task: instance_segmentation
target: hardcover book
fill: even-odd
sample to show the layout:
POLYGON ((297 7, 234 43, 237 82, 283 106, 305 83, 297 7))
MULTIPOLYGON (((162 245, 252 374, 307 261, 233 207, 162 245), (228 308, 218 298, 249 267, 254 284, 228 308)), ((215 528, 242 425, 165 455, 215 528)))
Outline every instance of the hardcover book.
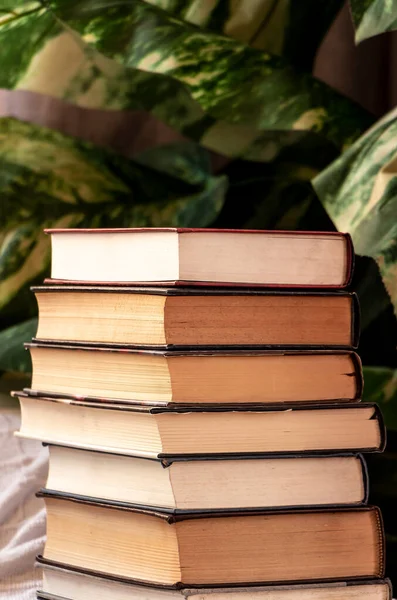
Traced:
POLYGON ((37 337, 42 340, 70 341, 84 343, 98 343, 167 348, 241 346, 279 347, 348 348, 357 346, 359 328, 357 299, 355 295, 342 292, 277 292, 245 290, 203 290, 180 288, 136 288, 48 286, 32 288, 39 304, 39 323, 37 337))
POLYGON ((350 237, 346 234, 321 232, 193 229, 151 228, 136 229, 69 229, 45 230, 51 235, 52 247, 52 265, 51 278, 58 280, 112 283, 165 282, 169 284, 264 285, 268 286, 341 288, 347 286, 351 278, 353 262, 353 251, 350 237))
POLYGON ((187 598, 191 600, 392 600, 391 585, 389 580, 349 581, 336 581, 331 583, 283 585, 276 586, 220 588, 184 588, 176 590, 168 590, 157 587, 137 585, 116 577, 95 575, 73 568, 64 568, 55 566, 49 561, 40 558, 38 565, 43 569, 43 585, 37 596, 45 600, 183 600, 187 598))
POLYGON ((318 456, 302 455, 283 457, 225 457, 221 459, 200 456, 193 459, 156 460, 117 454, 89 451, 77 448, 49 445, 49 472, 46 485, 49 490, 80 496, 90 496, 99 499, 132 504, 142 507, 159 507, 174 514, 192 511, 293 507, 335 505, 360 505, 367 501, 368 483, 366 465, 361 455, 318 456))
POLYGON ((212 513, 185 515, 170 515, 159 510, 155 512, 138 509, 129 505, 122 506, 86 499, 46 492, 39 494, 44 497, 47 511, 47 540, 43 558, 62 564, 167 587, 221 586, 291 582, 384 577, 384 534, 379 509, 372 507, 300 511, 212 513))
POLYGON ((376 405, 360 403, 324 406, 289 407, 267 410, 260 406, 247 409, 235 408, 167 408, 86 402, 71 398, 56 399, 31 395, 21 392, 14 392, 20 401, 22 414, 21 436, 51 443, 76 446, 81 448, 156 458, 174 456, 242 454, 273 454, 311 452, 371 452, 383 450, 385 442, 385 431, 380 412, 376 405))
POLYGON ((194 350, 181 352, 153 351, 111 347, 79 347, 63 344, 40 343, 27 344, 33 364, 32 388, 41 391, 43 395, 75 395, 88 401, 106 399, 107 403, 134 403, 139 402, 167 406, 208 404, 212 405, 261 404, 344 402, 360 400, 362 390, 362 372, 360 359, 355 353, 343 351, 248 351, 228 350, 206 351, 194 350))

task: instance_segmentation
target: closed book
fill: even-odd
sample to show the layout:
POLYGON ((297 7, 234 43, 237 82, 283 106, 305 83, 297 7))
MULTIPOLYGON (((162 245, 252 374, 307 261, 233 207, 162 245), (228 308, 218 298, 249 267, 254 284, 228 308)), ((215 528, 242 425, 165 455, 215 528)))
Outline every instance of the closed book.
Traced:
POLYGON ((79 347, 63 344, 27 344, 33 364, 32 387, 46 394, 72 394, 96 401, 105 397, 107 402, 128 403, 140 402, 165 406, 202 404, 221 405, 251 404, 316 403, 337 401, 349 402, 361 399, 362 385, 362 372, 360 358, 354 352, 336 351, 250 351, 234 350, 169 352, 141 350, 111 347, 79 347))
POLYGON ((68 229, 46 230, 51 235, 52 247, 52 264, 51 277, 56 280, 115 283, 164 282, 171 284, 191 284, 256 285, 298 287, 345 287, 350 281, 353 263, 353 249, 349 235, 336 232, 314 232, 202 229, 142 228, 138 229, 68 229))
POLYGON ((371 507, 301 511, 249 512, 173 515, 158 511, 141 510, 126 504, 122 506, 43 491, 39 494, 44 497, 47 511, 47 539, 43 557, 56 563, 169 587, 214 586, 348 579, 384 577, 384 543, 383 528, 379 509, 371 507))
POLYGON ((170 590, 134 584, 115 577, 95 575, 71 568, 68 569, 56 566, 42 559, 38 563, 43 572, 43 581, 42 586, 38 593, 38 597, 44 600, 183 600, 187 598, 191 600, 392 600, 391 585, 389 580, 351 581, 339 581, 331 583, 283 585, 275 586, 220 588, 184 588, 177 590, 170 590))
POLYGON ((226 408, 167 408, 86 402, 71 398, 49 398, 32 395, 22 392, 13 392, 20 400, 22 413, 21 436, 41 440, 45 442, 119 453, 153 457, 240 454, 254 454, 316 452, 361 452, 380 451, 385 445, 385 431, 380 412, 376 405, 362 403, 308 407, 289 407, 267 410, 259 406, 248 410, 240 407, 226 408))
POLYGON ((37 336, 40 340, 69 341, 89 344, 102 343, 129 346, 172 348, 195 347, 311 347, 315 348, 338 347, 348 348, 357 346, 359 329, 357 300, 355 295, 342 292, 277 291, 170 288, 132 288, 65 286, 43 286, 33 288, 39 305, 39 322, 37 336))
POLYGON ((298 506, 359 505, 367 501, 368 483, 366 465, 361 455, 316 456, 300 455, 285 457, 225 457, 218 459, 203 456, 192 459, 175 458, 170 460, 152 459, 51 445, 49 447, 49 471, 46 486, 49 490, 80 496, 90 496, 98 499, 131 504, 142 507, 161 508, 175 514, 196 511, 271 508, 298 506))

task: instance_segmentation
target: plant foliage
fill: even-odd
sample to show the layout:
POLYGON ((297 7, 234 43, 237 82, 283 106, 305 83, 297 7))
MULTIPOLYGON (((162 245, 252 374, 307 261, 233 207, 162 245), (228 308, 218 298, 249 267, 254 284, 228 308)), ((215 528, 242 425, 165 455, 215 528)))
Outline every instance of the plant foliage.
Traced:
POLYGON ((356 41, 360 42, 368 38, 378 34, 397 29, 397 7, 394 0, 350 0, 352 16, 356 30, 356 41))
POLYGON ((378 263, 384 282, 397 312, 397 152, 395 143, 397 132, 397 110, 394 110, 373 127, 337 160, 315 178, 314 185, 328 212, 339 230, 351 232, 357 253, 374 258, 378 263))
MULTIPOLYGON (((266 131, 313 131, 319 133, 340 148, 347 145, 369 126, 371 119, 363 110, 310 75, 308 71, 297 70, 284 56, 269 51, 247 45, 239 40, 199 28, 141 0, 53 0, 49 2, 30 2, 19 0, 17 9, 5 13, 0 22, 0 39, 2 47, 9 48, 0 76, 0 87, 38 91, 87 107, 112 109, 145 110, 203 146, 230 156, 241 156, 260 161, 266 154, 269 142, 266 131)), ((250 26, 238 12, 230 18, 240 32, 250 26)), ((334 3, 321 11, 323 25, 339 4, 334 3)), ((293 37, 289 19, 279 24, 288 40, 293 37)), ((262 9, 262 25, 267 23, 269 9, 262 9)), ((259 26, 253 13, 250 28, 259 26)), ((321 38, 317 29, 316 37, 316 46, 321 38)))

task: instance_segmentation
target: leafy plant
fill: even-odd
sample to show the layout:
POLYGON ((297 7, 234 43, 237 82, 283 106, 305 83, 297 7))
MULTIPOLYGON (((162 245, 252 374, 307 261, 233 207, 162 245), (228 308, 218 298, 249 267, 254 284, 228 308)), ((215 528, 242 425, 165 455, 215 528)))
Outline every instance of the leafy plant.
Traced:
POLYGON ((384 281, 394 305, 397 311, 397 223, 395 217, 397 213, 397 150, 395 144, 397 132, 397 110, 394 110, 372 128, 358 140, 337 160, 315 178, 313 183, 327 211, 338 228, 343 231, 349 231, 352 235, 356 252, 374 258, 378 264, 384 281))
MULTIPOLYGON (((145 110, 207 148, 231 156, 246 156, 252 160, 260 160, 270 142, 260 134, 265 130, 312 131, 320 132, 339 147, 346 145, 370 124, 371 119, 364 111, 305 72, 294 70, 284 58, 212 32, 203 31, 184 21, 179 21, 144 1, 58 0, 51 2, 20 2, 15 14, 10 12, 0 21, 2 45, 10 49, 0 76, 0 86, 49 94, 83 106, 93 108, 145 110)), ((287 21, 282 26, 287 36, 287 21)))

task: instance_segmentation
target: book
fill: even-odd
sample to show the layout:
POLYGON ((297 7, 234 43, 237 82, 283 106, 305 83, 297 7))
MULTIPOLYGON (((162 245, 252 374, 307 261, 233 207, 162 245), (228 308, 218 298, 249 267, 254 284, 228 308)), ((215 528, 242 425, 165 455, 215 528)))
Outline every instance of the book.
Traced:
POLYGON ((37 564, 43 569, 43 583, 37 597, 47 600, 180 600, 187 598, 194 600, 392 600, 391 584, 389 580, 351 581, 338 581, 331 583, 251 587, 223 588, 203 588, 171 590, 133 584, 114 577, 95 575, 71 568, 67 569, 55 566, 48 561, 41 559, 37 564))
POLYGON ((44 498, 47 512, 47 538, 43 558, 62 564, 168 587, 221 586, 290 582, 384 577, 384 534, 379 509, 370 507, 305 511, 246 512, 176 515, 138 509, 129 505, 117 506, 107 503, 44 491, 38 494, 44 498))
POLYGON ((49 445, 49 471, 46 486, 49 490, 80 496, 89 496, 99 499, 132 504, 144 507, 159 507, 175 514, 187 511, 269 508, 330 505, 359 505, 366 502, 368 489, 367 469, 362 455, 318 456, 268 457, 264 458, 242 457, 215 459, 206 456, 192 459, 155 460, 109 453, 97 452, 68 447, 49 445))
POLYGON ((249 290, 168 288, 131 288, 67 286, 42 286, 33 288, 39 307, 39 322, 37 336, 40 340, 66 341, 169 348, 193 347, 252 346, 311 347, 357 347, 359 330, 357 297, 344 292, 260 291, 249 290))
POLYGON ((22 414, 20 436, 51 443, 69 445, 88 449, 140 456, 159 457, 201 455, 293 453, 320 451, 333 452, 369 452, 382 450, 385 443, 385 431, 380 412, 375 404, 363 403, 273 409, 269 411, 260 406, 251 409, 231 408, 168 408, 85 402, 71 398, 58 399, 32 396, 22 392, 13 392, 19 398, 22 414))
POLYGON ((194 229, 168 228, 142 228, 138 229, 54 229, 45 231, 51 235, 52 249, 51 279, 86 282, 120 283, 159 282, 190 284, 195 283, 233 285, 237 284, 296 287, 345 287, 350 281, 353 263, 353 252, 350 236, 335 232, 316 232, 194 229))
POLYGON ((79 347, 63 344, 27 343, 31 355, 33 366, 32 389, 40 391, 44 395, 76 395, 89 401, 106 398, 106 402, 129 403, 139 402, 156 404, 164 406, 202 404, 274 404, 298 402, 316 403, 336 401, 349 402, 360 399, 362 390, 362 372, 360 359, 355 353, 338 351, 297 352, 257 350, 253 351, 221 350, 213 351, 193 350, 181 352, 154 351, 109 347, 79 347))

